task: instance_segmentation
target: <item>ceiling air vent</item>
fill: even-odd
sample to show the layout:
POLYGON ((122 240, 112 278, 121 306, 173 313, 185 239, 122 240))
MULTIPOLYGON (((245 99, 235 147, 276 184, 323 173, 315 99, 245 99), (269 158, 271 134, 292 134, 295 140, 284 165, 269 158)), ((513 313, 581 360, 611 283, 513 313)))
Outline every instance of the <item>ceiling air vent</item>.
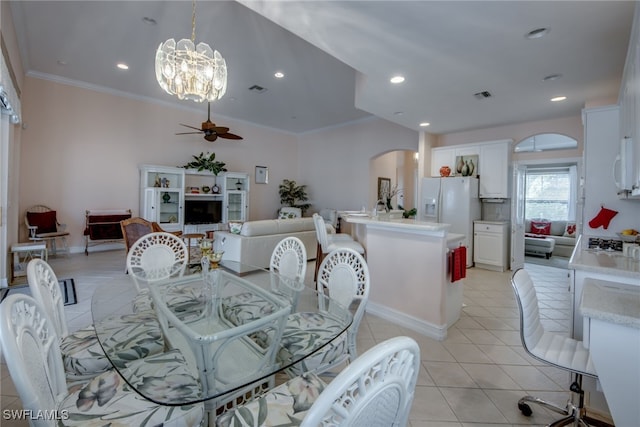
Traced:
POLYGON ((259 93, 263 93, 263 92, 267 91, 267 89, 262 87, 258 85, 254 85, 250 87, 249 86, 249 90, 253 92, 259 93))
POLYGON ((480 91, 482 92, 475 93, 474 96, 475 98, 480 100, 492 97, 491 93, 487 91, 480 91))

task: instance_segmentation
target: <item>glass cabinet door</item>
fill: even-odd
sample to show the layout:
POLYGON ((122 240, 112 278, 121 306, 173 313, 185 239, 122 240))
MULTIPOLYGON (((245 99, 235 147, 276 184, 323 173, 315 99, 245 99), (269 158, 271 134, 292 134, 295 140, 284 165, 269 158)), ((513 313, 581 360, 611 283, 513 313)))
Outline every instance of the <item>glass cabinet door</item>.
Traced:
POLYGON ((246 221, 246 191, 231 190, 227 190, 227 221, 246 221))

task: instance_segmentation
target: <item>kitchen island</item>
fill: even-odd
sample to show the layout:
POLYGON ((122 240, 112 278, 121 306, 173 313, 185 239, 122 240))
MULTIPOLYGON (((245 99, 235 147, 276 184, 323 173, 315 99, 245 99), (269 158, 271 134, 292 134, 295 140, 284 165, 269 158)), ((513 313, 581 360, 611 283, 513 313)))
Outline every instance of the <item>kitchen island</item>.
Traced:
POLYGON ((451 283, 448 265, 449 251, 461 245, 465 235, 448 233, 449 224, 418 221, 411 219, 383 219, 379 217, 355 216, 347 216, 342 219, 350 224, 351 235, 365 247, 371 279, 371 287, 367 311, 373 314, 438 340, 444 340, 447 335, 447 329, 459 319, 462 306, 462 280, 451 283))
MULTIPOLYGON (((593 280, 611 282, 623 285, 628 285, 640 288, 640 261, 624 256, 622 252, 616 250, 588 248, 588 236, 581 235, 578 239, 568 265, 569 271, 569 291, 573 294, 572 305, 573 322, 571 329, 571 335, 576 339, 589 341, 590 337, 584 333, 584 325, 590 323, 589 316, 594 313, 587 311, 587 316, 582 312, 581 307, 585 286, 593 280)), ((612 413, 600 388, 592 378, 584 378, 583 384, 589 409, 602 413, 612 413)), ((603 365, 601 360, 600 367, 604 369, 603 365)), ((595 370, 599 371, 597 363, 595 370)), ((598 304, 604 303, 601 299, 598 304)))

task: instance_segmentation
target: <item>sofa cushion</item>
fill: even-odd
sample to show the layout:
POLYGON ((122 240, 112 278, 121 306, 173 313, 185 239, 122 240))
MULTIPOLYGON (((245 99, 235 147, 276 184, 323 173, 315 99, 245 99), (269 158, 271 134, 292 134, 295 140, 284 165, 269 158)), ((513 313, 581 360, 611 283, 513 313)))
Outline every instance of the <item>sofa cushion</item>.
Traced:
POLYGON ((54 210, 44 212, 27 212, 27 218, 31 226, 36 226, 37 228, 36 234, 57 232, 56 215, 56 211, 54 210))
POLYGON ((549 223, 551 224, 550 235, 558 236, 562 236, 564 234, 567 223, 567 221, 561 220, 553 220, 549 223))
POLYGON ((286 220, 278 220, 278 233, 282 234, 285 233, 292 233, 304 231, 315 230, 315 226, 312 217, 305 217, 307 218, 302 218, 286 220))
POLYGON ((552 238, 556 241, 556 245, 559 246, 575 246, 576 241, 575 237, 554 236, 549 236, 552 238))
POLYGON ((551 233, 551 223, 550 221, 540 220, 532 220, 531 223, 531 233, 535 234, 544 235, 550 235, 551 233))
POLYGON ((247 237, 254 236, 258 236, 275 234, 279 234, 278 228, 278 224, 277 220, 258 220, 256 221, 249 221, 244 223, 241 230, 240 234, 247 237))
POLYGON ((570 237, 575 238, 576 232, 576 224, 573 222, 567 222, 565 228, 563 235, 563 237, 570 237))

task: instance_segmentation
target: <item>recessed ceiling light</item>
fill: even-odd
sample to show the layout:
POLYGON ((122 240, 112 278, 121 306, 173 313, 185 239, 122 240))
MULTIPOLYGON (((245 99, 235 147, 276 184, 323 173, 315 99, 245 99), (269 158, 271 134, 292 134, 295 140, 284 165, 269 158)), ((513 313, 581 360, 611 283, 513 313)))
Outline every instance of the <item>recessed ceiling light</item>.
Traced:
POLYGON ((58 60, 57 63, 58 65, 65 66, 67 65, 67 62, 63 60, 58 60))
POLYGON ((525 38, 530 39, 535 39, 543 37, 548 34, 550 30, 547 28, 537 28, 525 34, 525 38))
POLYGON ((562 74, 550 74, 552 75, 548 75, 543 78, 543 81, 553 81, 558 79, 562 77, 562 74))
POLYGON ((550 99, 552 100, 550 101, 554 102, 558 102, 566 100, 568 98, 565 96, 558 96, 550 99))
POLYGON ((129 68, 129 66, 127 64, 123 63, 117 63, 116 67, 122 70, 128 70, 129 68))
POLYGON ((397 75, 398 76, 393 76, 390 80, 391 83, 397 84, 401 83, 405 81, 405 79, 403 76, 397 75))
POLYGON ((428 122, 423 122, 418 125, 421 127, 425 127, 430 126, 430 123, 428 122))
POLYGON ((404 113, 401 111, 397 111, 393 113, 394 115, 399 116, 403 115, 404 113))
POLYGON ((143 17, 142 20, 145 23, 149 25, 156 25, 157 23, 157 21, 155 19, 147 17, 143 17))
POLYGON ((284 77, 284 74, 281 72, 277 72, 273 75, 277 78, 279 78, 279 79, 284 77))

